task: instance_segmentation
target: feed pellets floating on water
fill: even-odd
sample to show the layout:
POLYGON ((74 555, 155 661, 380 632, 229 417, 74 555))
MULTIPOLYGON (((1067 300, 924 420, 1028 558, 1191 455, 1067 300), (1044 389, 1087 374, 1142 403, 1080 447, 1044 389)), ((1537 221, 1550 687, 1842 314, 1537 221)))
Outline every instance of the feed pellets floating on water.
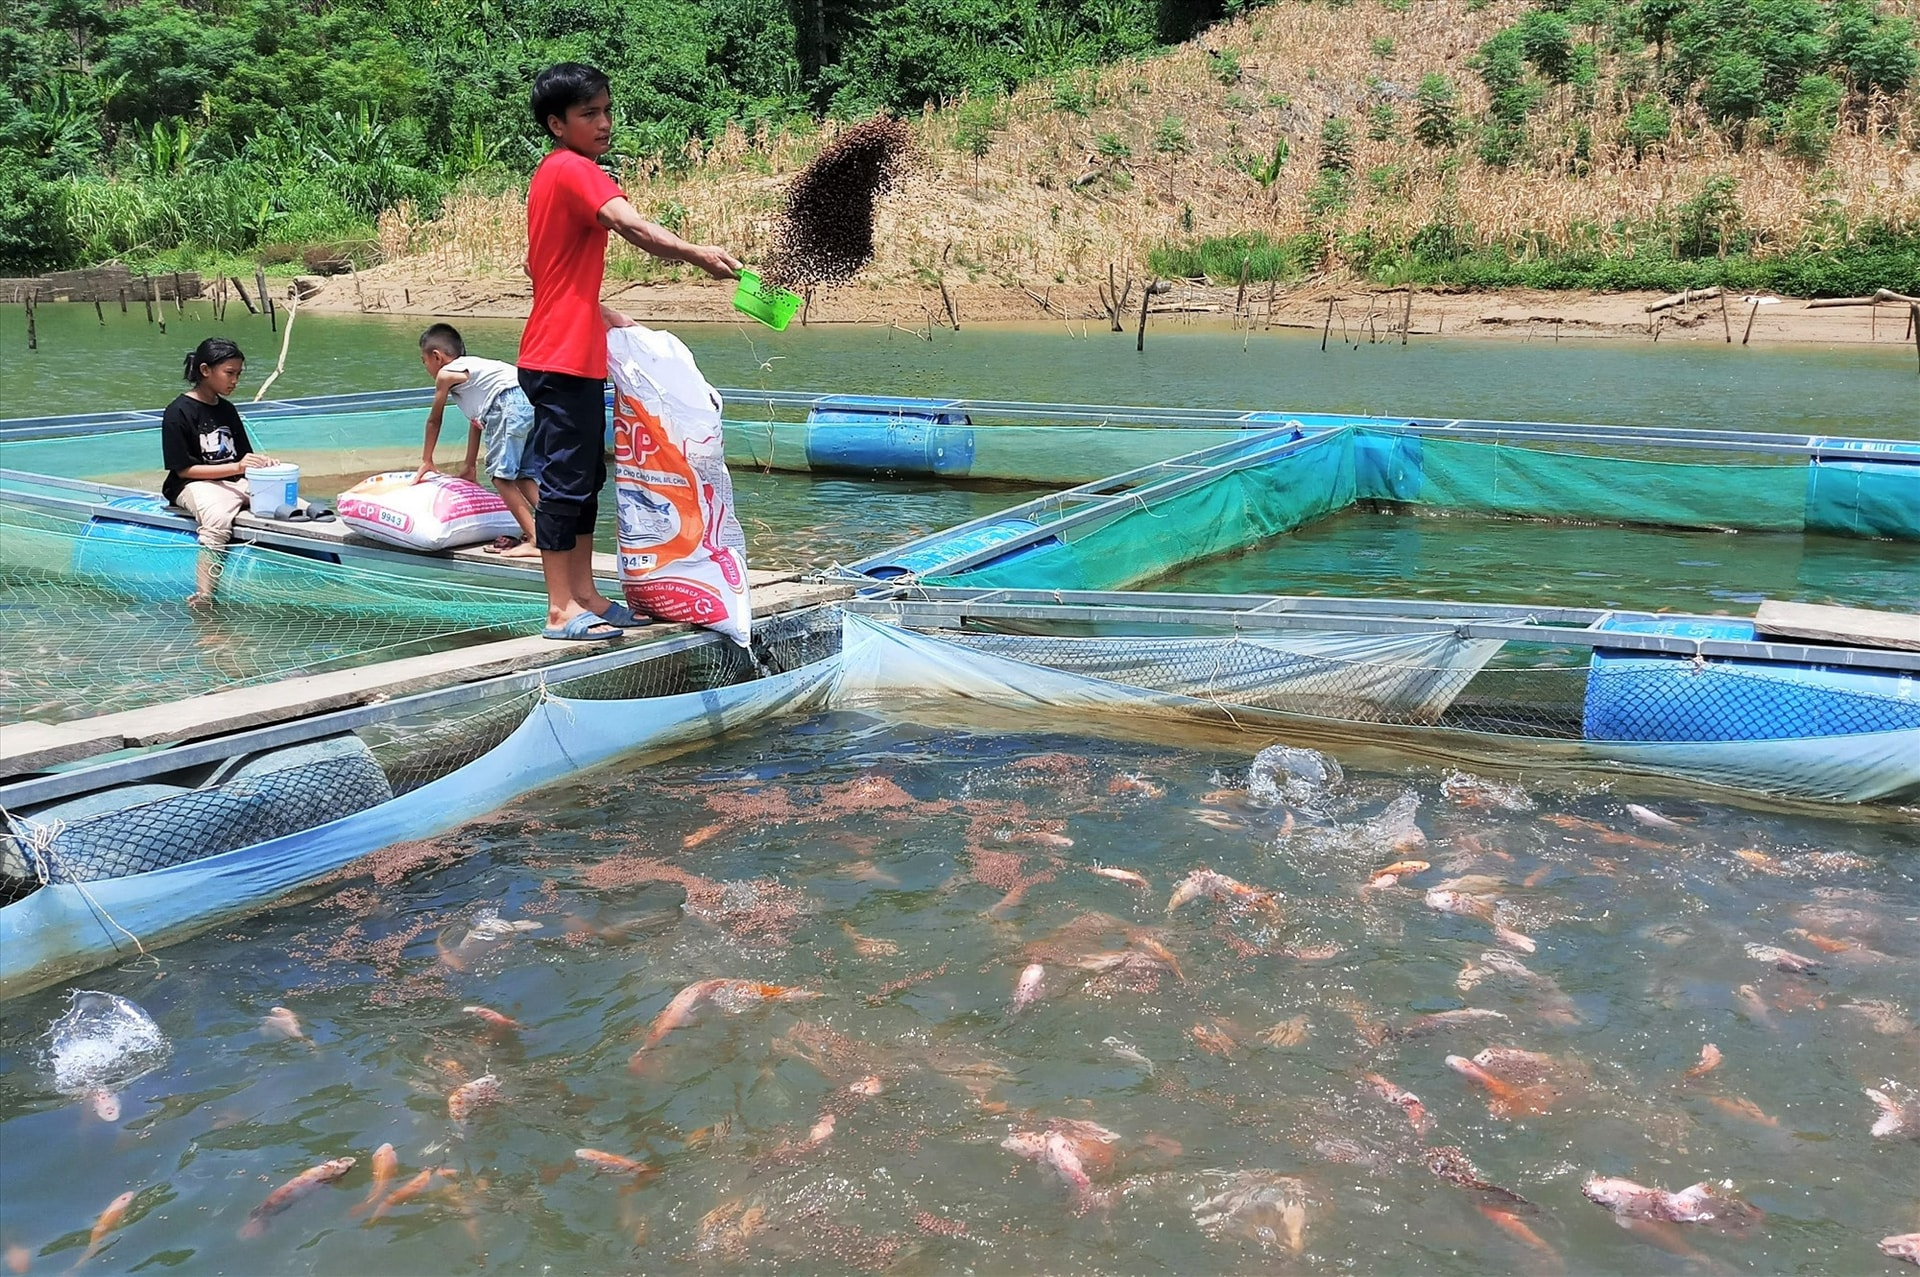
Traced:
POLYGON ((915 153, 911 131, 904 122, 880 118, 848 128, 832 141, 791 183, 776 234, 771 261, 762 278, 779 287, 798 290, 847 282, 873 258, 873 206, 905 173, 915 153))

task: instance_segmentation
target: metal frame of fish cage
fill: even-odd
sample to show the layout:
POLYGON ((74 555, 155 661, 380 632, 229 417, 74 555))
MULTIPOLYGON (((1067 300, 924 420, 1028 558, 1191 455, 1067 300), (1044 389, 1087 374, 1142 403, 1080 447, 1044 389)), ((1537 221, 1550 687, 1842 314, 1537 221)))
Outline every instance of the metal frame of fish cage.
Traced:
MULTIPOLYGON (((1325 430, 1347 424, 1460 437, 1525 438, 1538 441, 1679 446, 1763 452, 1838 460, 1878 459, 1920 461, 1920 446, 1911 441, 1866 437, 1846 437, 1771 432, 1587 423, 1565 423, 1392 414, 1060 403, 964 398, 937 398, 734 388, 717 391, 736 415, 741 406, 762 405, 772 412, 855 411, 877 417, 921 418, 930 413, 964 414, 976 425, 1068 424, 1113 428, 1188 428, 1260 431, 1286 425, 1325 430)), ((157 428, 163 411, 155 409, 0 419, 0 443, 157 428)), ((430 403, 432 388, 420 388, 277 399, 244 405, 246 415, 263 419, 408 408, 430 403)))
POLYGON ((891 619, 910 628, 963 629, 969 624, 1035 623, 1124 625, 1130 635, 1156 629, 1241 635, 1335 630, 1369 634, 1436 634, 1664 656, 1837 666, 1864 672, 1920 673, 1920 651, 1687 637, 1599 628, 1610 622, 1682 622, 1693 619, 1724 622, 1729 618, 1616 610, 1435 602, 1427 600, 1331 598, 1323 596, 993 589, 910 585, 874 589, 838 604, 847 611, 891 619))

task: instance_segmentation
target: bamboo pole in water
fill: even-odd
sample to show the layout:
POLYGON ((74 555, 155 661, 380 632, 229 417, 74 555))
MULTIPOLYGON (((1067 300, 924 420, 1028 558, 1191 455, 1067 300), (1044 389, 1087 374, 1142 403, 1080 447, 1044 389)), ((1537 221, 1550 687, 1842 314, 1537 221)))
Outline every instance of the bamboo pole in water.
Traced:
POLYGON ((25 301, 25 311, 28 347, 30 352, 37 350, 36 309, 36 294, 29 293, 25 301))
POLYGON ((282 344, 275 369, 262 383, 253 400, 256 403, 260 402, 270 387, 284 369, 294 321, 297 315, 297 306, 290 302, 288 308, 288 328, 282 332, 282 344))

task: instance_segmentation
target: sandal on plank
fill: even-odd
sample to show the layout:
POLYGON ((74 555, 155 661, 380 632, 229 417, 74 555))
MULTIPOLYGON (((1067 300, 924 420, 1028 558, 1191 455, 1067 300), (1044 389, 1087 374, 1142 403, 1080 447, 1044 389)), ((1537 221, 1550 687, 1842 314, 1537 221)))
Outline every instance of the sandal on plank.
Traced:
POLYGON ((596 642, 615 640, 623 637, 623 630, 590 613, 583 612, 575 616, 560 627, 549 627, 543 630, 543 637, 550 640, 561 641, 596 642))
POLYGON ((525 537, 504 535, 496 537, 488 546, 484 547, 484 552, 491 554, 502 554, 509 550, 514 549, 525 543, 525 537))
POLYGON ((630 628, 643 628, 651 625, 653 617, 636 615, 624 602, 614 602, 599 616, 605 623, 625 629, 630 628))

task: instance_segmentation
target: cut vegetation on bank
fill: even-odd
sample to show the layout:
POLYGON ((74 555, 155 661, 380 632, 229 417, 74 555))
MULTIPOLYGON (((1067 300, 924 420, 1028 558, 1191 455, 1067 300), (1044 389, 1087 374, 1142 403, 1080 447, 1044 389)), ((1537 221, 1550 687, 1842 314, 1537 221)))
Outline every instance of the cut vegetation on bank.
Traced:
MULTIPOLYGON (((618 176, 641 209, 687 237, 729 244, 749 262, 767 257, 786 183, 843 125, 814 123, 810 110, 926 107, 911 119, 924 159, 876 219, 876 258, 853 289, 951 288, 1092 289, 1109 274, 1293 283, 1326 274, 1391 285, 1671 291, 1714 285, 1808 297, 1920 291, 1920 105, 1913 19, 1920 0, 1548 0, 1544 3, 1395 0, 1259 6, 1164 54, 1134 54, 1165 34, 1148 23, 1102 38, 1093 6, 1069 5, 1045 20, 1014 5, 978 32, 928 0, 874 9, 865 21, 890 23, 891 43, 845 43, 790 95, 675 105, 654 80, 614 77, 628 112, 618 176)), ((360 220, 328 226, 328 235, 364 234, 412 279, 466 284, 469 298, 514 287, 524 249, 524 138, 486 133, 519 112, 519 84, 500 74, 491 116, 469 118, 471 84, 407 119, 342 113, 319 122, 290 154, 333 156, 338 132, 383 140, 357 152, 384 182, 334 183, 360 220), (472 144, 438 141, 432 182, 388 170, 445 128, 472 144)), ((121 178, 68 179, 69 255, 92 260, 164 239, 139 229, 106 232, 78 214, 127 195, 121 178)), ((609 276, 648 283, 674 275, 617 245, 609 276)), ((269 201, 254 247, 298 226, 269 201)), ((265 144, 257 134, 238 143, 236 164, 265 144)))

